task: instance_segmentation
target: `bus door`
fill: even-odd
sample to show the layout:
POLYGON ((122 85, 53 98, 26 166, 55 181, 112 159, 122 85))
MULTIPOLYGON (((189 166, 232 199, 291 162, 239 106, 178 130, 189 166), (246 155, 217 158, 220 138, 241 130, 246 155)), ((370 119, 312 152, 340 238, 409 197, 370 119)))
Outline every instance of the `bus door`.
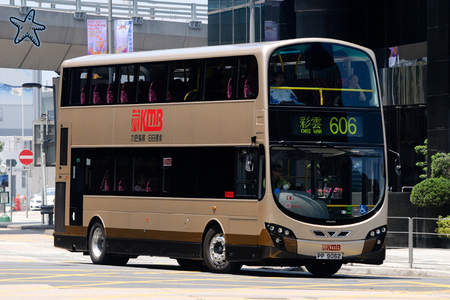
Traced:
POLYGON ((70 202, 70 220, 69 225, 82 226, 83 204, 84 187, 86 168, 86 164, 85 151, 86 150, 82 149, 72 148, 71 159, 72 157, 71 164, 72 168, 71 173, 71 179, 70 202))

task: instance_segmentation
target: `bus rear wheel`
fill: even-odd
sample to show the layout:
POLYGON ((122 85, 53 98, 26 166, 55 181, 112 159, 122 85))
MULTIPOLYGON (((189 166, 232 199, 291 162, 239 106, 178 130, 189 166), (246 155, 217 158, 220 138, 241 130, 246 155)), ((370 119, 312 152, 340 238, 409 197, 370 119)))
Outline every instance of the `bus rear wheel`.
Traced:
POLYGON ((338 272, 342 265, 342 262, 334 261, 316 261, 305 264, 306 269, 314 276, 317 277, 329 277, 333 275, 337 272, 338 272))
POLYGON ((106 238, 105 231, 102 224, 97 221, 91 228, 89 236, 89 254, 93 263, 96 264, 108 264, 112 262, 112 256, 106 252, 106 238))
POLYGON ((205 263, 208 268, 211 272, 220 273, 234 273, 239 271, 242 265, 234 262, 230 262, 226 260, 226 249, 225 238, 223 233, 219 226, 216 226, 208 230, 203 245, 203 252, 205 263))

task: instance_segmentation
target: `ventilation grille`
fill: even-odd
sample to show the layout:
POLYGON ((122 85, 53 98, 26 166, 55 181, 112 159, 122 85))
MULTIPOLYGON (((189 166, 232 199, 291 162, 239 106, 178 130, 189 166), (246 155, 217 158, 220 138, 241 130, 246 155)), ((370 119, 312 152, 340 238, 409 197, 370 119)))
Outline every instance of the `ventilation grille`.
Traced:
POLYGON ((351 231, 327 231, 315 230, 310 231, 317 237, 324 237, 339 238, 348 237, 351 233, 351 231))

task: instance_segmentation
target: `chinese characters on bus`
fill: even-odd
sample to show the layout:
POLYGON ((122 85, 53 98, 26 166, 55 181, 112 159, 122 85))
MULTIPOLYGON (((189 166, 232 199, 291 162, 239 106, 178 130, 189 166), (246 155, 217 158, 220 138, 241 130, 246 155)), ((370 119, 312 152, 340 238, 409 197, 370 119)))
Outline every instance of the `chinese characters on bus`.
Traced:
POLYGON ((156 132, 162 130, 163 122, 162 120, 163 116, 163 109, 136 109, 132 111, 131 124, 131 131, 136 133, 131 134, 131 142, 162 142, 163 135, 159 133, 155 134, 146 134, 141 132, 156 132))
POLYGON ((335 117, 337 116, 330 117, 308 116, 299 116, 299 129, 301 135, 323 135, 327 136, 331 135, 344 136, 361 136, 362 120, 358 117, 335 117))

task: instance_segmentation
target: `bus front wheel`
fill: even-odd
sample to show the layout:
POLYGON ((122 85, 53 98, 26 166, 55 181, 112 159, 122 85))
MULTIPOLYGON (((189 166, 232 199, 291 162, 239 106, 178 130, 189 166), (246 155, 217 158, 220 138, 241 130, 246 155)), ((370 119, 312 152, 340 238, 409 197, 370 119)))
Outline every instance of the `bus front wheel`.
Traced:
POLYGON ((329 277, 338 272, 342 265, 342 263, 338 261, 316 261, 305 264, 306 269, 314 276, 317 277, 329 277))
POLYGON ((105 231, 101 223, 97 222, 91 227, 89 238, 89 252, 91 259, 94 264, 109 264, 111 261, 111 256, 106 251, 106 238, 105 231))
POLYGON ((234 273, 240 270, 241 264, 233 262, 226 261, 226 249, 225 238, 223 233, 220 227, 216 226, 208 230, 203 245, 203 251, 205 263, 211 272, 220 273, 234 273))

